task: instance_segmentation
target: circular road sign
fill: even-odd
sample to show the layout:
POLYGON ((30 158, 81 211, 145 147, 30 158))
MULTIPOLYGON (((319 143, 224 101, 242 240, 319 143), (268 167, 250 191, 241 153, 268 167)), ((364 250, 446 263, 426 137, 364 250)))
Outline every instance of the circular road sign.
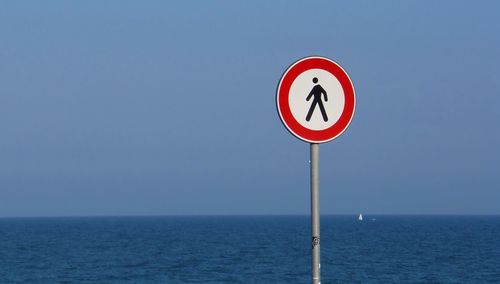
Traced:
POLYGON ((302 140, 311 143, 322 143, 330 141, 336 138, 347 128, 353 117, 355 109, 355 93, 353 84, 345 70, 333 60, 323 57, 314 56, 301 59, 292 64, 284 73, 278 85, 276 97, 277 109, 282 122, 293 135, 302 140))

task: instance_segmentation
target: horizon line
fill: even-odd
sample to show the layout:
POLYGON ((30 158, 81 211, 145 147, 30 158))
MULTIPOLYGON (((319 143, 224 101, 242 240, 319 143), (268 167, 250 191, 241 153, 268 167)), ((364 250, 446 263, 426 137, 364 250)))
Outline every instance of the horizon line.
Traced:
MULTIPOLYGON (((45 215, 35 216, 37 215, 0 216, 0 219, 20 219, 24 218, 28 219, 43 218, 106 218, 149 217, 274 217, 285 217, 289 216, 306 217, 310 217, 310 214, 296 214, 292 213, 288 214, 274 213, 268 214, 148 214, 128 215, 130 214, 116 215, 45 215)), ((500 216, 500 213, 361 213, 365 216, 458 216, 500 216)), ((325 213, 320 216, 358 216, 360 213, 333 213, 331 214, 325 213)))

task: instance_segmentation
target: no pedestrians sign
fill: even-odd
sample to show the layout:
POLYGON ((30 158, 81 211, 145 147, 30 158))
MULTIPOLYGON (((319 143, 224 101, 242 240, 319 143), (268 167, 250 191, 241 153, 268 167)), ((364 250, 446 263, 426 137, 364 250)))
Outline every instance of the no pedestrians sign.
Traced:
POLYGON ((301 59, 291 65, 284 73, 279 83, 276 97, 277 109, 282 122, 293 135, 302 140, 311 143, 322 143, 330 141, 336 138, 347 128, 353 117, 355 109, 355 91, 351 80, 343 68, 333 60, 323 57, 312 56, 301 59))

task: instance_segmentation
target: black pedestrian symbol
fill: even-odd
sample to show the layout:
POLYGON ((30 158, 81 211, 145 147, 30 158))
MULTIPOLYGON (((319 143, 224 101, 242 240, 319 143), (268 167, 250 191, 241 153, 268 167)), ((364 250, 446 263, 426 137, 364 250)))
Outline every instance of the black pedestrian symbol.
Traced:
POLYGON ((327 94, 325 90, 318 84, 318 80, 315 76, 312 80, 314 84, 316 84, 312 89, 306 99, 306 102, 310 100, 313 95, 314 97, 311 106, 308 112, 306 117, 306 121, 310 121, 312 115, 316 107, 318 104, 324 121, 327 122, 328 118, 320 95, 324 94, 324 99, 326 103, 328 100, 327 94))

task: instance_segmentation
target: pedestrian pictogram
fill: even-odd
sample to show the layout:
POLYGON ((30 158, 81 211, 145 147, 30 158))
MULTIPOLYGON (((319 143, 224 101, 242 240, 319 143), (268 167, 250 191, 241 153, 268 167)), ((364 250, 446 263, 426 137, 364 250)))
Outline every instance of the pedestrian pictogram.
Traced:
MULTIPOLYGON (((321 95, 324 94, 324 99, 326 103, 328 100, 327 94, 325 90, 321 87, 322 86, 318 84, 313 87, 313 88, 309 94, 306 99, 306 101, 309 101, 312 96, 314 96, 313 101, 306 117, 306 121, 310 121, 312 115, 315 109, 316 105, 318 105, 320 109, 323 120, 327 123, 328 119, 324 106, 322 102, 321 95)), ((314 84, 318 83, 318 80, 315 76, 312 80, 314 84)))
POLYGON ((355 108, 355 94, 353 85, 349 77, 342 67, 330 59, 322 57, 307 57, 296 62, 287 69, 279 82, 276 101, 279 115, 286 128, 295 136, 302 140, 312 143, 322 143, 330 141, 336 138, 347 128, 353 117, 355 108))

